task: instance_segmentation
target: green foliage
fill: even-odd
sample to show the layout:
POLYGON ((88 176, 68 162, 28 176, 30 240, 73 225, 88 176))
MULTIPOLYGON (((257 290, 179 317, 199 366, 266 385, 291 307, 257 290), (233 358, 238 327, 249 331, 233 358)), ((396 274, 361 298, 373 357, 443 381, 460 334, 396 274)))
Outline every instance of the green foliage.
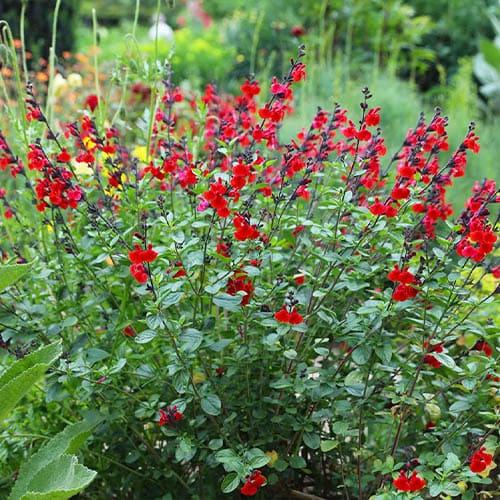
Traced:
POLYGON ((95 472, 79 464, 77 457, 71 454, 76 452, 90 435, 93 428, 98 424, 98 418, 69 425, 60 433, 51 439, 34 454, 21 466, 18 478, 12 490, 9 500, 67 499, 83 490, 97 476, 95 472))
MULTIPOLYGON (((189 28, 183 28, 176 31, 174 44, 170 45, 163 40, 159 40, 158 49, 159 60, 163 60, 169 57, 170 53, 173 53, 172 66, 178 80, 188 79, 191 84, 200 85, 209 82, 223 82, 227 78, 233 67, 235 59, 235 52, 230 43, 226 42, 218 29, 210 29, 199 32, 189 28)), ((156 52, 156 43, 154 41, 141 44, 140 48, 142 52, 151 58, 156 52)))
POLYGON ((482 38, 480 42, 480 51, 474 58, 474 73, 481 85, 479 89, 480 93, 487 102, 488 110, 496 114, 500 114, 500 21, 496 17, 492 15, 491 20, 494 27, 496 36, 494 41, 482 38))
POLYGON ((62 353, 61 342, 58 342, 45 346, 16 362, 0 376, 0 399, 2 402, 0 409, 0 420, 5 419, 20 400, 21 400, 37 381, 41 379, 49 367, 62 353))
POLYGON ((0 267, 0 292, 17 281, 23 276, 28 273, 31 268, 31 264, 12 264, 10 265, 4 265, 0 267))

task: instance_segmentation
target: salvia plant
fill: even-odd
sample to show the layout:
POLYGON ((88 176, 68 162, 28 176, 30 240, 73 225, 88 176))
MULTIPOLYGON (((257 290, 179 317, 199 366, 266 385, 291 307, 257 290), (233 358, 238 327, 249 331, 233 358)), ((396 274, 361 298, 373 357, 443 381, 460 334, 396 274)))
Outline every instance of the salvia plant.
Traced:
POLYGON ((461 213, 454 213, 445 196, 455 179, 464 175, 469 155, 480 152, 473 122, 455 149, 448 143, 447 119, 438 108, 432 117, 420 115, 396 152, 387 153, 380 125, 383 114, 367 88, 362 90, 360 109, 349 113, 339 104, 317 111, 311 123, 286 144, 280 137, 280 126, 293 109, 294 90, 306 77, 303 46, 284 77, 265 85, 249 77, 238 95, 225 95, 209 84, 202 95, 179 88, 168 64, 145 68, 156 78, 132 83, 128 73, 120 88, 127 93, 141 85, 143 99, 130 101, 111 92, 81 91, 82 110, 66 118, 50 117, 30 83, 17 109, 18 123, 10 122, 0 135, 3 216, 1 245, 4 260, 31 263, 30 273, 1 296, 2 346, 8 360, 60 339, 64 354, 48 373, 46 398, 30 401, 45 414, 23 425, 57 431, 62 417, 72 422, 93 411, 101 419, 82 455, 99 474, 82 495, 91 498, 333 498, 418 498, 459 496, 468 499, 494 495, 498 375, 495 371, 498 319, 494 317, 500 267, 494 262, 499 194, 494 180, 478 180, 461 213))

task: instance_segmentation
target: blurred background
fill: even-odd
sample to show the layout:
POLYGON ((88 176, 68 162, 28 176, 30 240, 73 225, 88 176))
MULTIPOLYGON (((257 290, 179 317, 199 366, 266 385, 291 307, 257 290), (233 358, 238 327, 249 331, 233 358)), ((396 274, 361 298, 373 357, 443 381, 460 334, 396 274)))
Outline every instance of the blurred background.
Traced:
MULTIPOLYGON (((440 106, 450 118, 449 130, 452 148, 464 137, 469 120, 477 121, 482 148, 479 157, 472 159, 465 178, 458 180, 452 194, 455 207, 462 205, 474 179, 486 177, 500 178, 497 124, 500 113, 500 0, 118 0, 61 0, 57 27, 57 51, 59 71, 63 76, 72 63, 98 54, 100 66, 111 75, 116 64, 136 65, 130 57, 131 46, 140 59, 149 60, 157 54, 161 60, 171 56, 176 81, 192 88, 201 88, 207 83, 214 83, 223 91, 236 92, 243 78, 253 73, 261 81, 282 74, 301 43, 307 46, 308 78, 299 91, 295 114, 287 122, 282 133, 285 139, 306 126, 318 106, 331 107, 335 101, 355 112, 358 107, 361 87, 367 85, 374 95, 373 103, 383 107, 382 126, 390 151, 397 150, 408 128, 414 125, 421 109, 430 114, 435 106, 440 106)), ((0 18, 8 21, 16 38, 21 38, 20 23, 23 18, 29 69, 42 81, 46 72, 56 0, 0 0, 0 18)))

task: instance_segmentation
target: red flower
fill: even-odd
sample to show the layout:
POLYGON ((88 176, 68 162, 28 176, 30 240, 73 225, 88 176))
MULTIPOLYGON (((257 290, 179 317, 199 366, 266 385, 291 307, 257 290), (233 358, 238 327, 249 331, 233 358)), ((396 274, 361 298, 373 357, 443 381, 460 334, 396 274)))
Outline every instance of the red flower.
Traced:
POLYGON ((135 263, 137 264, 132 264, 129 268, 131 274, 134 278, 138 282, 142 284, 146 283, 148 279, 148 274, 147 274, 145 266, 141 263, 135 263))
POLYGON ((304 63, 297 63, 293 69, 291 73, 292 81, 296 82, 300 81, 306 78, 306 74, 305 65, 304 63))
POLYGON ((130 324, 123 329, 123 334, 128 337, 133 337, 137 334, 136 333, 134 329, 130 324))
POLYGON ((403 470, 400 470, 399 476, 393 480, 393 484, 396 489, 400 491, 409 492, 415 492, 424 489, 427 483, 423 478, 419 477, 416 471, 414 471, 409 478, 408 473, 403 470))
POLYGON ((225 257, 228 258, 230 257, 230 245, 224 242, 218 242, 216 246, 216 252, 220 255, 225 257))
POLYGON ((71 155, 66 151, 68 150, 64 149, 57 155, 57 161, 62 163, 66 163, 70 161, 71 159, 71 155))
POLYGON ((305 226, 303 225, 297 225, 292 232, 292 235, 295 237, 297 237, 303 230, 304 232, 305 226))
POLYGON ((295 307, 291 308, 291 310, 284 305, 281 309, 274 314, 274 318, 279 322, 289 324, 295 325, 303 323, 303 316, 299 314, 295 307))
POLYGON ((257 81, 252 81, 251 83, 248 79, 241 85, 240 89, 243 94, 249 99, 254 99, 252 98, 260 93, 260 89, 259 85, 257 81))
POLYGON ((85 101, 85 105, 93 112, 98 105, 98 99, 97 95, 93 94, 92 94, 88 96, 87 97, 85 101))
POLYGON ((236 229, 234 235, 235 238, 240 241, 251 240, 257 239, 260 235, 260 233, 254 225, 250 225, 244 217, 240 215, 236 215, 233 220, 233 224, 236 229))
POLYGON ((498 265, 491 269, 491 272, 496 279, 500 279, 500 265, 498 265))
POLYGON ((390 271, 387 277, 390 281, 402 283, 407 285, 416 283, 417 281, 415 277, 412 273, 408 271, 408 266, 400 270, 398 265, 395 265, 392 271, 390 271))
POLYGON ((226 288, 226 290, 229 295, 236 295, 240 291, 246 292, 242 298, 241 305, 243 306, 247 306, 253 294, 254 288, 253 283, 248 277, 246 273, 241 271, 235 274, 233 278, 229 279, 226 288))
POLYGON ((487 357, 491 357, 493 353, 493 349, 492 348, 486 341, 482 340, 478 341, 477 341, 473 348, 475 350, 484 352, 484 353, 487 357))
POLYGON ((430 354, 426 354, 423 359, 424 363, 425 363, 431 366, 436 369, 441 367, 442 365, 442 363, 434 356, 430 354))
POLYGON ((369 126, 375 126, 379 124, 380 122, 380 107, 375 107, 377 108, 370 109, 366 115, 365 120, 366 125, 369 126))
POLYGON ((152 245, 150 243, 147 249, 143 249, 136 243, 135 249, 129 252, 129 259, 132 264, 137 264, 146 262, 150 263, 154 261, 158 255, 158 253, 152 249, 152 245))
POLYGON ((480 138, 471 131, 466 137, 463 142, 463 146, 467 149, 471 150, 472 152, 477 154, 480 150, 480 146, 478 141, 479 139, 480 138))
POLYGON ((415 287, 400 283, 395 288, 393 292, 392 297, 395 301, 405 301, 414 298, 418 294, 418 290, 415 287))
POLYGON ((160 416, 158 423, 161 426, 167 425, 172 426, 177 422, 183 419, 184 416, 182 412, 178 411, 177 406, 167 406, 165 410, 161 409, 159 410, 160 416))
POLYGON ((296 25, 291 28, 290 32, 293 36, 298 37, 299 37, 303 36, 306 32, 305 28, 304 27, 299 25, 296 25))
POLYGON ((487 453, 485 447, 482 447, 474 453, 471 457, 470 462, 470 470, 475 473, 481 473, 491 465, 493 461, 493 455, 487 453))
POLYGON ((304 284, 305 280, 305 276, 303 274, 299 274, 294 277, 294 280, 297 285, 301 285, 304 284))
POLYGON ((254 496, 262 486, 266 484, 267 480, 265 476, 258 470, 254 470, 251 474, 247 479, 243 486, 240 490, 241 494, 247 496, 254 496))

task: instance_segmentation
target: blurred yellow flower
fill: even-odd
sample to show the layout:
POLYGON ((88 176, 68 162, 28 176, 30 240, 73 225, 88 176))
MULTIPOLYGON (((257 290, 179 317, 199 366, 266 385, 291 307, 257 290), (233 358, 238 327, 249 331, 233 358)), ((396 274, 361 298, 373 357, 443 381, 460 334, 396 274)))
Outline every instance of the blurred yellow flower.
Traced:
POLYGON ((83 85, 83 81, 81 75, 77 73, 70 73, 67 77, 67 81, 68 85, 72 88, 78 88, 82 86, 83 85))
POLYGON ((93 170, 89 167, 87 163, 77 162, 73 162, 74 167, 74 171, 75 171, 77 175, 91 175, 93 174, 93 170))
POLYGON ((140 161, 144 163, 147 161, 147 148, 144 146, 136 146, 133 151, 133 155, 140 161))
POLYGON ((96 143, 92 141, 92 140, 89 136, 85 136, 82 141, 87 149, 88 150, 92 150, 96 147, 96 143))
POLYGON ((53 91, 55 96, 59 96, 60 95, 65 91, 68 86, 68 83, 66 79, 59 73, 57 73, 54 78, 52 85, 53 85, 53 91))
POLYGON ((270 458, 270 460, 268 464, 269 466, 273 466, 275 464, 279 457, 278 453, 274 450, 264 453, 270 458))
POLYGON ((192 380, 194 384, 198 384, 203 382, 206 380, 206 376, 203 372, 195 371, 197 372, 193 372, 193 375, 192 380))

